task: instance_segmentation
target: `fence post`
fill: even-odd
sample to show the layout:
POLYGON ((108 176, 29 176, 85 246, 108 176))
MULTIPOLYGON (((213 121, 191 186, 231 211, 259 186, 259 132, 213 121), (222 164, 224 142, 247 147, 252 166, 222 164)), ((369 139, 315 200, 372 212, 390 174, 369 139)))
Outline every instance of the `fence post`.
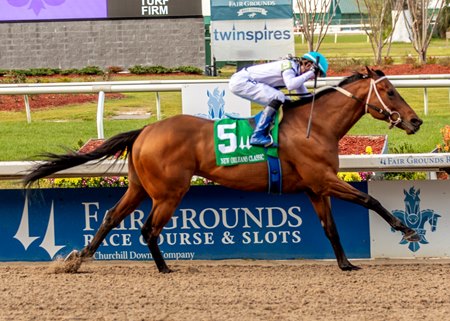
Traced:
POLYGON ((25 107, 26 111, 26 115, 28 124, 32 123, 31 122, 31 112, 29 102, 28 95, 24 95, 25 107))
POLYGON ((428 92, 426 86, 424 89, 424 115, 428 115, 428 92))
POLYGON ((159 92, 156 92, 156 99, 157 115, 157 120, 161 120, 161 105, 159 92))
POLYGON ((104 129, 103 124, 104 106, 105 94, 103 91, 99 91, 98 101, 97 112, 97 133, 98 139, 104 139, 104 129))

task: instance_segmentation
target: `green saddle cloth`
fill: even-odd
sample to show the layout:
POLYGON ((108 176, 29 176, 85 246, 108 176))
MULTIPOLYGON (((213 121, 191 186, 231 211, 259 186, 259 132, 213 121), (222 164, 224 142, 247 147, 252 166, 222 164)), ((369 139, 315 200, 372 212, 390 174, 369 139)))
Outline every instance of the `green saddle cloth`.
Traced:
POLYGON ((245 164, 266 161, 268 156, 278 158, 278 148, 272 146, 278 146, 278 136, 279 122, 277 113, 271 133, 274 144, 266 148, 257 146, 250 145, 250 138, 254 130, 252 123, 256 123, 257 119, 260 115, 260 113, 253 118, 243 119, 233 119, 227 118, 216 121, 214 127, 216 162, 217 166, 230 166, 240 164, 245 164))

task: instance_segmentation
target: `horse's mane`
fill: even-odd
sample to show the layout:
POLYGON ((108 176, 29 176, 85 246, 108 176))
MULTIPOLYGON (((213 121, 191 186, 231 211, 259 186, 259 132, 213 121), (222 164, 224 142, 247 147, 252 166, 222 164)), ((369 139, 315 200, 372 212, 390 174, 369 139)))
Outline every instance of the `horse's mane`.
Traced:
MULTIPOLYGON (((368 77, 368 75, 364 74, 354 71, 352 75, 346 77, 337 84, 337 87, 341 87, 343 86, 368 77)), ((287 105, 288 108, 294 107, 298 107, 311 102, 313 97, 312 96, 309 96, 305 97, 288 104, 287 105)), ((315 98, 316 100, 322 96, 323 96, 331 92, 335 92, 336 90, 332 88, 326 88, 324 89, 319 91, 315 94, 315 98)), ((374 70, 374 71, 377 75, 381 77, 386 75, 380 70, 374 70)))

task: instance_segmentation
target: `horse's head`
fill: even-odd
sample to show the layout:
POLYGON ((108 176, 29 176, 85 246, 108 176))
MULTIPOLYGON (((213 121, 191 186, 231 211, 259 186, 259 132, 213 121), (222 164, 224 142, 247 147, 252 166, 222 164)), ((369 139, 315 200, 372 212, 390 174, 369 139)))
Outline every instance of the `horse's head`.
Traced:
POLYGON ((387 121, 391 124, 391 128, 395 126, 406 131, 407 134, 413 134, 419 130, 421 125, 423 122, 406 102, 387 78, 382 71, 377 70, 375 71, 367 67, 366 67, 368 74, 367 78, 370 79, 370 86, 366 101, 366 111, 371 114, 374 118, 387 121))

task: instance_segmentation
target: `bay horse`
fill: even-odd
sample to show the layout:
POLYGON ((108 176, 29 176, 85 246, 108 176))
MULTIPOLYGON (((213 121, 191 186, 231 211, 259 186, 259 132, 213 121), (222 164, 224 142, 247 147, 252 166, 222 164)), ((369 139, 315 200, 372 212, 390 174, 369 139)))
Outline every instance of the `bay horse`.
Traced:
MULTIPOLYGON (((171 272, 159 249, 158 238, 164 226, 168 223, 181 200, 189 189, 192 176, 197 175, 209 179, 227 187, 247 191, 267 191, 268 183, 266 162, 223 167, 217 166, 214 150, 214 121, 187 115, 177 115, 133 131, 118 134, 108 139, 98 148, 86 154, 71 153, 63 155, 46 154, 48 160, 37 165, 24 176, 24 185, 28 187, 35 181, 59 171, 94 160, 101 161, 121 153, 127 152, 129 188, 115 206, 110 209, 91 242, 80 251, 74 251, 65 259, 82 261, 92 257, 109 232, 137 208, 145 198, 150 197, 153 205, 149 216, 141 228, 141 232, 159 271, 163 273, 171 272)), ((338 142, 362 116, 368 113, 376 119, 385 121, 409 134, 419 131, 422 121, 400 95, 383 73, 366 67, 367 73, 355 73, 341 81, 338 85, 321 91, 316 94, 311 136, 306 138, 306 130, 312 102, 300 100, 284 111, 284 119, 279 128, 279 153, 282 169, 283 193, 296 193, 304 191, 311 201, 334 251, 340 270, 355 270, 360 268, 350 263, 344 252, 331 211, 330 196, 358 204, 376 212, 395 230, 403 232, 405 239, 414 242, 419 240, 418 234, 395 217, 374 198, 338 178, 337 174, 339 167, 338 142)))

